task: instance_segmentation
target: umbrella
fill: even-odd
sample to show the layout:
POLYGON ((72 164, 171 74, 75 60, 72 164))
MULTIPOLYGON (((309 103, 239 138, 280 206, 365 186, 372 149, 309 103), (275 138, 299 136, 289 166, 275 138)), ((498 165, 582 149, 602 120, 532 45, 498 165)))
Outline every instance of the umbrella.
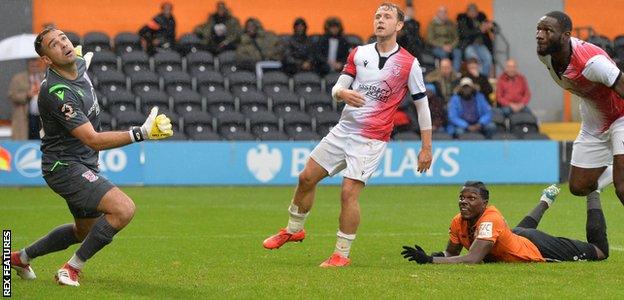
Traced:
POLYGON ((5 61, 10 60, 32 58, 39 57, 34 48, 34 42, 36 38, 36 34, 23 34, 9 37, 0 41, 0 61, 5 61))

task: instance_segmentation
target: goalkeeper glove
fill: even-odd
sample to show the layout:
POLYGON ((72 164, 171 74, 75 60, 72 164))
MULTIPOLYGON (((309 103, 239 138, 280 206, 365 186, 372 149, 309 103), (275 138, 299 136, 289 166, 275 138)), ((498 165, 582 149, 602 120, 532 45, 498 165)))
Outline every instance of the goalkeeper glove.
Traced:
POLYGON ((404 258, 409 260, 410 261, 415 261, 419 264, 423 264, 432 263, 433 261, 433 256, 431 256, 427 255, 423 249, 420 246, 416 245, 413 248, 409 246, 403 246, 404 251, 401 252, 404 258))
POLYGON ((74 51, 77 56, 83 57, 83 58, 85 61, 86 65, 86 69, 88 69, 90 65, 92 57, 94 56, 93 52, 87 52, 87 53, 83 55, 82 52, 82 47, 83 46, 79 45, 75 47, 74 51))
POLYGON ((173 135, 172 127, 170 119, 163 114, 158 115, 158 107, 153 107, 151 111, 144 124, 140 127, 136 126, 131 128, 130 133, 133 142, 138 142, 142 141, 146 139, 161 139, 169 137, 173 135))

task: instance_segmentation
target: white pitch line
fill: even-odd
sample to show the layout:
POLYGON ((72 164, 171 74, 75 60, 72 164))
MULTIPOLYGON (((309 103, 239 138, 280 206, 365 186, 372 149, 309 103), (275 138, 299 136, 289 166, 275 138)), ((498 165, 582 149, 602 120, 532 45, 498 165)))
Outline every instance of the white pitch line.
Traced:
POLYGON ((621 252, 624 252, 624 247, 618 246, 614 246, 612 245, 608 247, 610 248, 608 249, 617 251, 621 252))

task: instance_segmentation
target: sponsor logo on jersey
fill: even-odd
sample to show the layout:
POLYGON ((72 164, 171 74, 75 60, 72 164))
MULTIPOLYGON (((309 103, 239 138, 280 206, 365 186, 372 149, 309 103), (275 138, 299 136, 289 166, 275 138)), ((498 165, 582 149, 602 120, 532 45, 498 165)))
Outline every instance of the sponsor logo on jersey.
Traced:
POLYGON ((88 170, 81 175, 90 182, 94 182, 100 178, 96 175, 90 170, 88 170))
POLYGON ((263 183, 272 180, 281 169, 282 165, 282 153, 278 148, 269 149, 267 144, 259 144, 258 146, 250 149, 247 153, 247 158, 246 160, 248 169, 254 176, 258 180, 263 183))
POLYGON ((386 103, 391 95, 392 91, 390 87, 385 80, 375 85, 368 85, 362 84, 359 88, 364 96, 376 101, 378 101, 386 103))
POLYGON ((66 120, 70 120, 70 119, 75 117, 77 114, 73 109, 73 107, 69 104, 63 104, 63 105, 61 108, 61 112, 64 113, 65 117, 66 120))
POLYGON ((490 238, 493 236, 492 231, 493 223, 491 222, 482 222, 481 224, 480 222, 477 238, 490 238))

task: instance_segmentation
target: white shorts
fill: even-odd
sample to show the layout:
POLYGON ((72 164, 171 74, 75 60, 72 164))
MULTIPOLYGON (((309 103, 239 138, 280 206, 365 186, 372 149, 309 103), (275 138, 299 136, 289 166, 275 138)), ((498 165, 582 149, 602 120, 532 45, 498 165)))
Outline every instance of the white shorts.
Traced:
POLYGON ((358 134, 350 134, 343 131, 336 127, 334 127, 311 152, 310 157, 321 166, 332 176, 345 169, 344 177, 361 181, 366 183, 379 166, 381 159, 386 149, 387 143, 383 141, 363 137, 358 134))
POLYGON ((613 163, 613 155, 620 155, 624 154, 624 117, 616 120, 606 132, 598 135, 592 134, 582 129, 574 142, 571 157, 571 165, 580 168, 597 168, 607 166, 613 163))

